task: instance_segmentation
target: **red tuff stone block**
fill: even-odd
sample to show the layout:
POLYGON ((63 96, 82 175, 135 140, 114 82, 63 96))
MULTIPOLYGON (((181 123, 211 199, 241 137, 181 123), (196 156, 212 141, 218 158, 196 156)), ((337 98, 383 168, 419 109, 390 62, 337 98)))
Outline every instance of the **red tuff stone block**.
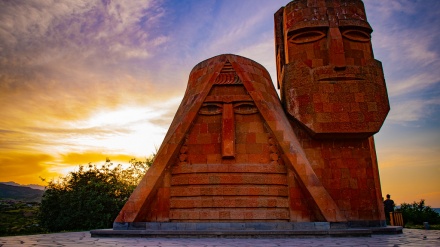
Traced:
POLYGON ((207 154, 207 161, 208 167, 213 164, 217 164, 221 163, 222 157, 221 159, 221 155, 217 152, 216 154, 207 154))
POLYGON ((256 133, 249 133, 247 134, 246 135, 246 143, 253 144, 251 143, 256 143, 256 133))
POLYGON ((201 123, 199 126, 199 132, 200 134, 204 134, 208 133, 208 124, 206 123, 201 123))
POLYGON ((263 145, 258 143, 248 143, 245 147, 247 153, 250 154, 257 154, 262 153, 263 149, 263 145))
POLYGON ((197 135, 196 139, 198 144, 211 144, 211 134, 207 133, 208 134, 201 134, 197 135))
POLYGON ((208 156, 199 154, 195 155, 189 154, 188 157, 188 159, 190 163, 199 164, 206 164, 207 160, 207 157, 208 156))
POLYGON ((219 148, 217 144, 208 144, 203 146, 203 153, 207 155, 210 154, 217 154, 218 152, 218 148, 219 148))
POLYGON ((229 211, 219 211, 219 219, 222 220, 227 220, 231 219, 231 216, 229 211))

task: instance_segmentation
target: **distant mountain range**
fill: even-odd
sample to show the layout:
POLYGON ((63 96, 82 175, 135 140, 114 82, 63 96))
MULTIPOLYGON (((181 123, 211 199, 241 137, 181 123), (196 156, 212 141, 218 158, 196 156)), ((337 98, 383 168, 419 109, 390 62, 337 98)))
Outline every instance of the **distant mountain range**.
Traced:
POLYGON ((36 202, 40 202, 43 194, 44 192, 44 188, 43 186, 35 185, 21 185, 14 182, 0 182, 0 199, 9 199, 25 201, 31 202, 32 201, 36 202))
POLYGON ((33 188, 31 189, 45 190, 45 187, 40 185, 35 184, 31 184, 25 185, 19 184, 15 182, 11 181, 7 182, 0 182, 0 184, 12 185, 13 186, 26 187, 33 188))

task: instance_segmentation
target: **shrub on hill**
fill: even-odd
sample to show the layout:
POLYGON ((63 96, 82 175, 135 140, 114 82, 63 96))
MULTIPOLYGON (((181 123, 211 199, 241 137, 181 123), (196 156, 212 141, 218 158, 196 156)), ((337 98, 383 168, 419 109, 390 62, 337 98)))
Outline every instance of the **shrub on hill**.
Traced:
POLYGON ((123 169, 121 165, 114 166, 108 159, 105 164, 100 167, 90 164, 87 166, 80 166, 78 171, 71 172, 66 176, 61 178, 57 181, 50 181, 42 198, 39 216, 40 225, 50 231, 77 230, 85 230, 101 228, 111 228, 113 221, 148 168, 152 163, 153 157, 144 162, 131 159, 129 169, 123 169))
POLYGON ((440 224, 440 215, 434 210, 429 206, 425 206, 425 200, 423 199, 419 201, 421 202, 406 203, 402 203, 400 209, 402 213, 403 218, 405 222, 410 224, 421 225, 425 222, 429 222, 431 224, 440 224))

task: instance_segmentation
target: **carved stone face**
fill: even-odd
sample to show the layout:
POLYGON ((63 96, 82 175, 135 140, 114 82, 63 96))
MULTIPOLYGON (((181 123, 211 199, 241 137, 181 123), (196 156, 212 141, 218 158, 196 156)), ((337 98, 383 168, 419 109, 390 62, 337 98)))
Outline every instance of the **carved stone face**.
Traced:
MULTIPOLYGON (((287 33, 285 38, 286 48, 286 64, 301 62, 311 68, 319 68, 328 67, 327 73, 334 73, 335 78, 330 74, 328 80, 332 79, 338 81, 338 74, 343 78, 349 77, 349 79, 360 79, 343 74, 343 70, 348 67, 357 66, 355 67, 367 66, 370 61, 374 59, 373 56, 371 42, 371 34, 372 30, 366 20, 362 5, 360 1, 352 1, 344 6, 331 5, 324 7, 306 7, 298 10, 300 4, 294 1, 286 7, 285 14, 285 25, 287 33)), ((317 80, 323 80, 320 76, 317 80)))
POLYGON ((281 88, 282 100, 289 114, 306 127, 315 136, 334 136, 342 133, 346 136, 366 136, 376 133, 380 128, 389 110, 388 98, 381 63, 374 59, 371 42, 371 34, 372 30, 366 19, 363 2, 354 0, 330 1, 312 1, 300 0, 289 3, 283 10, 283 23, 275 26, 282 29, 283 43, 282 47, 278 46, 278 58, 278 71, 281 88))
MULTIPOLYGON (((215 85, 207 97, 199 112, 202 115, 208 116, 221 125, 221 152, 222 158, 234 158, 236 153, 236 134, 242 135, 243 133, 236 133, 236 125, 241 123, 243 118, 249 119, 253 118, 257 120, 255 116, 245 116, 256 114, 258 110, 250 96, 246 94, 245 88, 241 85, 237 86, 229 85, 223 86, 215 85), (236 124, 236 114, 238 118, 238 123, 236 124)), ((259 123, 263 121, 255 121, 259 123)), ((239 138, 240 140, 244 138, 239 138)))
POLYGON ((265 164, 278 163, 277 151, 270 143, 270 135, 267 129, 264 125, 264 121, 254 101, 230 64, 228 63, 218 76, 198 111, 196 118, 185 142, 186 150, 186 158, 185 162, 192 164, 210 163, 219 164, 265 164))
POLYGON ((287 221, 290 216, 288 197, 287 170, 281 157, 279 147, 266 119, 274 120, 272 115, 275 111, 283 112, 268 72, 261 66, 250 60, 232 55, 220 55, 197 65, 191 74, 188 88, 181 106, 182 111, 175 114, 181 116, 193 116, 190 121, 183 117, 175 123, 190 123, 184 135, 177 158, 171 167, 170 192, 170 220, 175 222, 184 221, 198 222, 211 221, 287 221))

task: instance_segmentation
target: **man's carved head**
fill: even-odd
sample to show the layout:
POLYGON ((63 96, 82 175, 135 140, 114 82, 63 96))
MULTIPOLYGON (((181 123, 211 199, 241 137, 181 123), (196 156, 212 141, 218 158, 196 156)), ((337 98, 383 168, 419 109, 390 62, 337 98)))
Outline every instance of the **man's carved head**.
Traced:
POLYGON ((275 18, 278 80, 284 106, 288 113, 308 129, 311 134, 319 137, 332 136, 343 136, 350 137, 369 136, 379 131, 389 110, 388 98, 381 63, 374 59, 371 42, 372 29, 367 21, 363 3, 359 0, 294 0, 276 13, 275 18))

